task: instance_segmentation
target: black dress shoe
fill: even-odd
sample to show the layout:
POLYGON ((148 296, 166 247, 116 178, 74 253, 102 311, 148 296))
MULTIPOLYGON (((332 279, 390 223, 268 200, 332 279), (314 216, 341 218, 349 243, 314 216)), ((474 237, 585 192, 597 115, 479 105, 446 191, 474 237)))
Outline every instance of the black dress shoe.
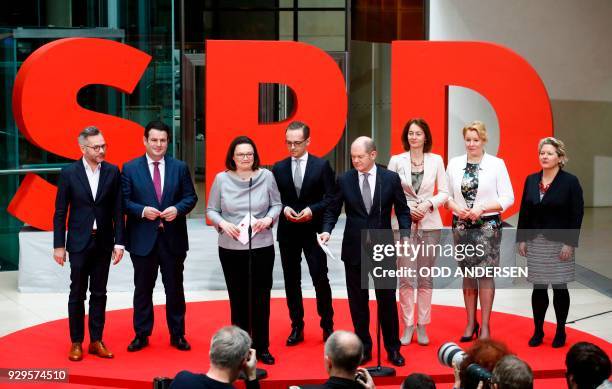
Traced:
POLYGON ((171 337, 171 345, 179 350, 184 351, 189 351, 191 348, 190 344, 187 341, 184 336, 178 336, 174 337, 171 337))
POLYGON ((388 360, 395 366, 404 366, 405 364, 405 360, 403 356, 401 355, 399 351, 393 351, 388 354, 388 360))
POLYGON ((257 359, 263 363, 268 365, 272 365, 275 364, 275 359, 270 353, 267 349, 259 353, 256 354, 257 359))
POLYGON ((371 351, 364 351, 363 357, 360 364, 363 365, 371 361, 372 359, 372 355, 371 351))
POLYGON ((147 336, 139 336, 137 335, 128 346, 127 349, 128 352, 133 352, 141 350, 149 344, 147 336))
POLYGON ((297 327, 293 327, 291 332, 289 336, 286 341, 286 345, 289 346, 294 346, 303 341, 304 339, 303 328, 297 327))
POLYGON ((323 341, 325 342, 334 331, 332 327, 328 327, 330 328, 323 328, 323 341))

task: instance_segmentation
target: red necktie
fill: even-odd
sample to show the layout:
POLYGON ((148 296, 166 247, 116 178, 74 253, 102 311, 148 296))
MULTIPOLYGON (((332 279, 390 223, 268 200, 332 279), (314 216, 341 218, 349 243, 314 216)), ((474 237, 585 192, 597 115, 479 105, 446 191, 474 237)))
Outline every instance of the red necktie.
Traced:
POLYGON ((154 166, 153 181, 154 187, 158 201, 161 205, 162 192, 161 183, 161 175, 159 167, 160 162, 153 162, 154 166))

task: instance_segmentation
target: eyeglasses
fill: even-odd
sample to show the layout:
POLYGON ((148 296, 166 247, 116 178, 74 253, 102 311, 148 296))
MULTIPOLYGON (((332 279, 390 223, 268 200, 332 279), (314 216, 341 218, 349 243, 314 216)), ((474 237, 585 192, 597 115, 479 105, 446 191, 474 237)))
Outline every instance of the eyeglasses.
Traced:
POLYGON ((288 148, 289 147, 296 147, 300 146, 309 139, 304 139, 306 140, 291 142, 292 141, 287 141, 285 142, 288 148))
POLYGON ((106 144, 102 144, 100 145, 95 145, 93 146, 85 145, 85 147, 89 148, 95 151, 96 152, 100 152, 102 150, 106 150, 107 146, 106 144))
POLYGON ((254 153, 250 152, 252 153, 238 153, 234 154, 234 158, 235 157, 238 159, 249 159, 253 158, 254 154, 254 153))

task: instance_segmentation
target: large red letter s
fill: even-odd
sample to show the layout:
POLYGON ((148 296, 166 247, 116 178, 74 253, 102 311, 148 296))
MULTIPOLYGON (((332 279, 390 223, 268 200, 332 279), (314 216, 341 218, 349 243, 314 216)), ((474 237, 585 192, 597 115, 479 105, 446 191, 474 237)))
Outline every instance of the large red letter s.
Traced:
MULTIPOLYGON (((30 55, 21 67, 17 75, 13 92, 13 111, 16 122, 20 130, 30 142, 45 150, 67 158, 76 159, 82 157, 76 143, 78 134, 85 126, 95 125, 103 132, 109 147, 107 155, 108 161, 119 165, 141 153, 143 148, 142 139, 143 128, 139 124, 113 116, 88 110, 77 104, 77 92, 87 85, 98 84, 113 87, 125 93, 132 93, 152 57, 145 53, 124 44, 109 40, 88 38, 69 38, 57 40, 43 46, 30 55)), ((56 188, 35 174, 28 174, 6 210, 22 221, 40 229, 51 230, 56 188)))
POLYGON ((337 143, 343 132, 346 121, 347 105, 346 88, 342 74, 336 62, 322 50, 304 43, 283 41, 209 41, 207 43, 206 90, 206 124, 207 134, 206 157, 206 180, 208 192, 216 174, 224 169, 225 153, 232 139, 239 135, 249 135, 257 145, 263 164, 271 164, 287 155, 284 139, 284 132, 288 122, 292 120, 299 120, 309 125, 314 141, 310 149, 313 154, 322 155, 330 151, 337 143), (287 84, 295 93, 297 107, 289 118, 284 122, 265 124, 258 123, 259 83, 287 84))
POLYGON ((544 84, 533 68, 520 56, 507 48, 490 43, 478 42, 446 42, 394 41, 392 45, 392 154, 401 150, 400 137, 403 126, 412 117, 423 117, 430 125, 434 142, 434 151, 446 157, 447 152, 448 114, 448 87, 452 85, 473 89, 486 97, 495 110, 498 118, 500 131, 500 142, 497 155, 506 161, 515 195, 515 204, 506 212, 509 217, 519 208, 524 180, 527 175, 538 169, 535 153, 539 138, 552 135, 552 113, 549 99, 544 84))

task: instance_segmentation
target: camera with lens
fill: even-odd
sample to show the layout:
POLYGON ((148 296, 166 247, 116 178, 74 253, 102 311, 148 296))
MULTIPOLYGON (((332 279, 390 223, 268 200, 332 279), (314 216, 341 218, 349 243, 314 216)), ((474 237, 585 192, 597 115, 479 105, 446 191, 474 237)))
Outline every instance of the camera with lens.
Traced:
POLYGON ((438 351, 438 359, 441 364, 448 367, 453 367, 453 364, 459 366, 463 360, 466 356, 465 351, 455 343, 451 342, 442 344, 438 351))
MULTIPOLYGON (((446 342, 438 349, 438 359, 441 364, 448 367, 458 366, 459 367, 467 356, 464 350, 455 343, 451 342, 446 342)), ((467 388, 476 387, 481 380, 485 384, 485 388, 489 387, 492 379, 492 373, 483 367, 475 363, 471 363, 465 370, 466 382, 462 382, 462 387, 467 388)))

